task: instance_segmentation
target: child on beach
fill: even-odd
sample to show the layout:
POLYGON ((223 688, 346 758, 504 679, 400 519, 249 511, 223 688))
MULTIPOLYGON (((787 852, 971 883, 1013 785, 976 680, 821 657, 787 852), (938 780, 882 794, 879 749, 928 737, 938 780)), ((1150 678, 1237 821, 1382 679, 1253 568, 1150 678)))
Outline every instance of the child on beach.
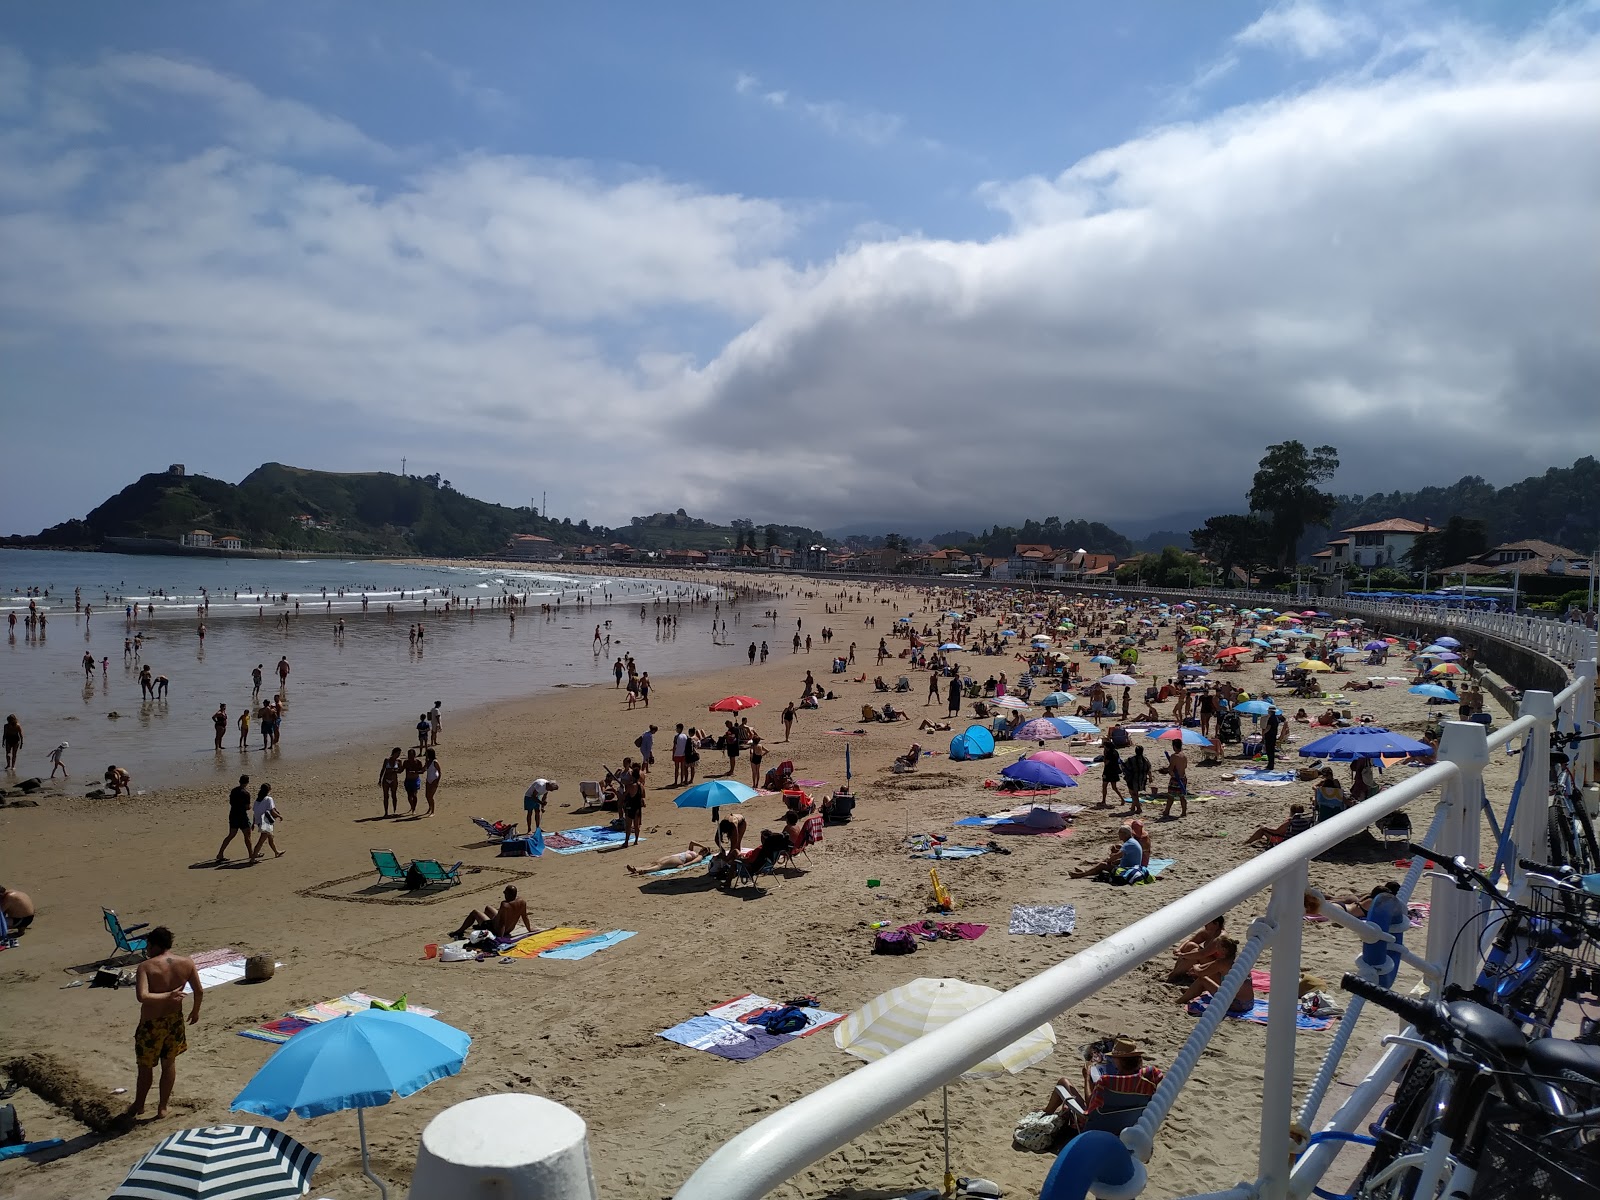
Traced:
POLYGON ((259 858, 263 847, 270 846, 276 858, 283 855, 276 845, 274 834, 276 823, 282 819, 282 815, 275 805, 269 783, 264 783, 260 786, 252 811, 253 824, 258 834, 258 838, 252 858, 252 862, 259 858))
POLYGON ((50 777, 53 781, 58 768, 61 772, 64 780, 71 778, 64 760, 64 754, 68 747, 68 743, 64 741, 51 751, 48 757, 52 765, 50 777))

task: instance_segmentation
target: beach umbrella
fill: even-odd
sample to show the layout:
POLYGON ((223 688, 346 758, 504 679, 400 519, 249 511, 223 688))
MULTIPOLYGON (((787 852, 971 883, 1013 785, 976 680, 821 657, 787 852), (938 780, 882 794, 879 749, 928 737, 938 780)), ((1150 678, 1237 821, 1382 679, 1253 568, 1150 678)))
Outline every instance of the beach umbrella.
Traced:
POLYGON ((952 642, 946 642, 937 648, 942 651, 964 651, 965 647, 960 644, 952 642))
POLYGON ((1324 672, 1331 671, 1332 667, 1324 661, 1313 659, 1303 659, 1292 664, 1293 668, 1316 672, 1324 672))
POLYGON ((1448 636, 1435 639, 1435 644, 1453 649, 1458 649, 1461 644, 1458 640, 1448 636))
POLYGON ((1197 674, 1202 675, 1210 673, 1208 669, 1202 666, 1195 664, 1185 664, 1178 669, 1178 674, 1197 674))
POLYGON ((1048 707, 1058 707, 1072 702, 1074 698, 1072 694, 1065 691, 1057 690, 1050 693, 1037 703, 1043 706, 1048 707))
POLYGON ((1107 675, 1098 681, 1099 686, 1124 686, 1131 687, 1137 685, 1137 680, 1125 674, 1117 673, 1107 675))
POLYGON ((1003 768, 1000 774, 1006 778, 1048 788, 1070 787, 1077 786, 1065 771, 1048 763, 1030 757, 1022 759, 1003 768))
POLYGON ((1365 652, 1361 649, 1353 646, 1338 647, 1332 652, 1336 655, 1340 656, 1359 655, 1365 652))
POLYGON ((1301 640, 1318 640, 1318 635, 1309 631, 1301 630, 1294 630, 1288 632, 1285 636, 1290 639, 1301 640))
POLYGON ((1442 662, 1431 668, 1429 674, 1436 675, 1448 675, 1452 676, 1464 674, 1462 668, 1455 663, 1449 662, 1442 662))
POLYGON ((1090 659, 1091 663, 1106 665, 1114 665, 1117 659, 1104 655, 1096 655, 1090 659))
POLYGON ((1100 733, 1101 731, 1097 725, 1081 717, 1064 715, 1062 716, 1037 718, 1037 720, 1047 721, 1064 735, 1069 735, 1075 733, 1100 733))
POLYGON ((1380 651, 1388 648, 1388 643, 1382 640, 1373 640, 1363 645, 1363 649, 1367 651, 1380 651))
POLYGON ((989 702, 995 707, 1021 711, 1028 708, 1029 704, 1014 696, 1008 695, 989 702))
POLYGON ((1018 727, 1012 735, 1015 741, 1041 741, 1058 739, 1069 735, 1048 718, 1035 718, 1018 727))
POLYGON ((1272 711, 1274 706, 1270 702, 1259 700, 1250 700, 1235 705, 1233 711, 1240 714, 1256 716, 1265 715, 1272 711))
POLYGON ((1146 735, 1156 740, 1181 741, 1185 745, 1199 745, 1210 746, 1214 744, 1212 740, 1191 729, 1176 727, 1170 727, 1160 731, 1151 731, 1146 735))
POLYGON ((1188 641, 1185 645, 1189 647, 1212 644, 1210 639, 1196 637, 1188 641))
POLYGON ((1219 658, 1235 657, 1252 653, 1248 648, 1241 646, 1235 646, 1224 649, 1218 653, 1219 658))
POLYGON ((1460 655, 1448 650, 1440 650, 1431 656, 1442 662, 1450 662, 1459 661, 1460 655))
POLYGON ((233 1100, 231 1109, 282 1120, 292 1113, 307 1119, 356 1108, 361 1145, 363 1173, 387 1200, 387 1188, 370 1170, 364 1123, 365 1108, 385 1105, 396 1095, 407 1097, 438 1079, 459 1073, 471 1043, 471 1036, 442 1022, 410 1012, 372 1009, 314 1024, 279 1047, 233 1100))
POLYGON ((1459 702, 1459 696, 1449 688, 1438 684, 1425 683, 1408 687, 1408 693, 1436 699, 1459 702))
POLYGON ((1014 637, 1018 636, 1017 632, 1011 628, 1000 631, 999 637, 1014 637))
POLYGON ((1320 614, 1313 610, 1303 610, 1300 615, 1303 617, 1310 618, 1317 617, 1326 614, 1320 614))
POLYGON ((1054 767, 1069 776, 1077 776, 1083 774, 1088 768, 1088 764, 1074 756, 1063 752, 1050 750, 1041 750, 1030 753, 1024 761, 1041 762, 1054 767))
POLYGON ((1259 637, 1249 638, 1249 643, 1260 648, 1267 648, 1272 644, 1268 641, 1259 637))
POLYGON ((752 697, 740 695, 732 695, 723 698, 709 706, 709 711, 718 712, 737 712, 759 706, 760 702, 752 697))
MULTIPOLYGON (((876 997, 835 1027, 835 1046, 868 1062, 879 1060, 926 1034, 978 1008, 1001 995, 996 989, 952 979, 919 978, 876 997)), ((1044 1024, 962 1073, 965 1078, 982 1078, 1018 1073, 1050 1056, 1055 1046, 1055 1033, 1049 1024, 1044 1024)), ((956 1183, 950 1168, 948 1089, 942 1086, 945 1163, 945 1194, 954 1193, 956 1183)))
POLYGON ((1433 749, 1425 744, 1378 726, 1357 726, 1338 731, 1316 740, 1298 749, 1301 756, 1346 761, 1362 758, 1372 758, 1384 755, 1406 755, 1431 753, 1433 749))
POLYGON ((761 794, 755 789, 733 780, 723 779, 711 779, 695 785, 678 795, 674 800, 675 807, 709 809, 727 805, 741 804, 761 794))
POLYGON ((110 1200, 295 1200, 309 1190, 311 1177, 322 1158, 282 1131, 258 1126, 219 1125, 178 1131, 165 1138, 141 1158, 112 1196, 110 1200))

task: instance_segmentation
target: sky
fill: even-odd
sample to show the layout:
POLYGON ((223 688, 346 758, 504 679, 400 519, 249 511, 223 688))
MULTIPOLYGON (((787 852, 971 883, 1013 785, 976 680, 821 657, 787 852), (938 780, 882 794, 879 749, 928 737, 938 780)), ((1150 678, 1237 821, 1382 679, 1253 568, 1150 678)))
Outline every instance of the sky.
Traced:
POLYGON ((465 493, 610 525, 658 510, 814 526, 942 529, 1054 516, 1129 525, 1177 512, 1238 511, 1264 446, 1288 438, 1340 448, 1339 492, 1388 491, 1480 474, 1499 485, 1600 449, 1600 4, 1148 0, 1130 5, 900 3, 395 5, 369 0, 210 0, 138 5, 0 6, 0 532, 38 532, 170 463, 235 482, 265 460, 338 471, 439 472, 465 493))

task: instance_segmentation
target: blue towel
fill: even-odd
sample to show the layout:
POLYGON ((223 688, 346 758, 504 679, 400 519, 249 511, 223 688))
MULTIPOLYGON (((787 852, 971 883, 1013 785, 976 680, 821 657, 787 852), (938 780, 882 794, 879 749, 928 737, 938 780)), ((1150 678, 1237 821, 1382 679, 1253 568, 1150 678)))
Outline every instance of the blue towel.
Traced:
POLYGON ((566 960, 581 960, 637 935, 632 931, 615 930, 542 952, 538 957, 543 958, 566 960))
POLYGON ((1158 858, 1153 857, 1147 865, 1146 870, 1152 876, 1160 875, 1164 870, 1175 864, 1176 860, 1172 859, 1158 858))
POLYGON ((62 1138, 51 1138, 43 1140, 4 1147, 0 1147, 0 1161, 38 1152, 65 1144, 62 1138))
MULTIPOLYGON (((1229 1019, 1264 1025, 1268 1025, 1268 999, 1257 997, 1250 1011, 1242 1013, 1228 1013, 1229 1019)), ((1313 1017, 1297 1010, 1296 1021, 1296 1030, 1321 1032, 1329 1029, 1337 1018, 1333 1017, 1313 1017)), ((1204 993, 1185 1007, 1191 1015, 1199 1015, 1205 1011, 1212 998, 1211 993, 1204 993)))
POLYGON ((949 860, 967 858, 990 853, 988 847, 981 847, 950 845, 944 845, 936 848, 912 854, 914 858, 949 860))

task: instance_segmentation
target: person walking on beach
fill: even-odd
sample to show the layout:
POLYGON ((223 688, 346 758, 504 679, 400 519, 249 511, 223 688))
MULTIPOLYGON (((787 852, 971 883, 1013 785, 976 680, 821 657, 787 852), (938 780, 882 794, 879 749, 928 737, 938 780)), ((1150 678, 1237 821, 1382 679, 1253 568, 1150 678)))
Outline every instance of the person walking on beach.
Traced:
POLYGON ((619 656, 613 664, 614 688, 621 688, 624 671, 622 660, 619 656))
POLYGON ((222 743, 230 722, 224 702, 213 715, 212 720, 214 728, 214 749, 220 752, 223 748, 222 743))
POLYGON ((86 651, 82 660, 86 680, 91 679, 95 668, 95 660, 92 652, 86 651))
POLYGON ((1152 766, 1146 757, 1142 746, 1135 746, 1131 756, 1124 765, 1123 771, 1131 800, 1131 815, 1138 816, 1142 814, 1141 795, 1148 785, 1152 772, 1152 766))
POLYGON ((393 748, 380 766, 378 780, 381 792, 384 816, 390 816, 392 807, 393 815, 398 816, 399 786, 403 759, 401 746, 393 748))
POLYGON ((1269 713, 1264 723, 1263 734, 1263 748, 1266 756, 1268 772, 1274 770, 1278 744, 1284 724, 1282 713, 1274 707, 1269 713))
POLYGON ((6 771, 15 771, 19 752, 23 742, 23 729, 16 714, 11 714, 6 717, 3 733, 0 737, 4 750, 6 771))
POLYGON ((248 745, 251 717, 251 709, 247 704, 241 711, 237 721, 239 736, 238 749, 244 751, 248 749, 248 745))
POLYGON ((651 724, 635 741, 635 747, 641 751, 640 769, 643 774, 648 774, 655 761, 653 751, 655 734, 659 731, 657 725, 651 724))
POLYGON ((961 682, 958 676, 952 676, 948 686, 948 716, 953 718, 959 715, 962 696, 961 682))
POLYGON ((789 742, 792 728, 796 715, 796 709, 793 701, 790 701, 782 711, 781 719, 785 732, 784 742, 789 742))
POLYGON ((57 769, 61 771, 64 781, 71 778, 64 760, 64 754, 68 747, 68 743, 64 741, 49 753, 49 760, 52 764, 50 779, 54 780, 57 769))
POLYGON ((286 656, 281 656, 279 662, 276 667, 276 671, 279 681, 279 688, 280 692, 286 688, 287 680, 291 672, 291 668, 286 656))
POLYGON ((260 787, 252 808, 253 822, 258 837, 252 859, 260 858, 263 847, 270 846, 275 857, 282 857, 283 853, 276 845, 274 834, 276 823, 283 818, 281 812, 276 808, 274 799, 271 794, 270 783, 263 783, 260 787))
POLYGON ((937 671, 930 671, 928 696, 925 702, 925 707, 934 703, 940 698, 939 676, 937 671))
POLYGON ((426 815, 433 815, 435 811, 435 799, 442 777, 442 771, 434 749, 430 747, 424 753, 424 792, 427 806, 426 815))
POLYGON ((748 747, 748 754, 752 780, 751 787, 760 788, 761 768, 765 753, 765 746, 759 735, 751 731, 748 747))
POLYGON ((430 746, 437 746, 439 737, 442 732, 442 701, 436 700, 429 714, 430 724, 430 746))
POLYGON ((226 858, 226 850, 236 836, 242 834, 248 859, 254 862, 256 851, 251 838, 252 799, 249 787, 250 775, 240 775, 238 785, 230 791, 228 798, 229 810, 227 834, 219 847, 215 862, 221 864, 226 858))
POLYGON ((140 1005, 140 1018, 134 1037, 137 1074, 132 1116, 142 1116, 158 1063, 161 1068, 156 1119, 166 1119, 176 1078, 175 1058, 187 1049, 183 997, 186 986, 193 991, 193 1005, 186 1023, 197 1025, 205 991, 192 958, 171 954, 173 935, 166 926, 157 926, 146 935, 146 958, 136 969, 136 998, 140 1005))
POLYGON ((1174 802, 1180 803, 1180 816, 1187 816, 1187 774, 1188 760, 1180 741, 1175 751, 1167 756, 1169 777, 1168 796, 1161 819, 1166 820, 1171 819, 1171 810, 1174 802))
POLYGON ((251 673, 253 687, 252 694, 252 704, 259 699, 263 675, 263 664, 257 664, 251 673))
POLYGON ((748 650, 748 659, 749 665, 755 665, 757 654, 757 647, 756 643, 752 641, 749 645, 748 650))
POLYGON ((1119 801, 1123 799, 1120 784, 1123 772, 1120 754, 1108 736, 1102 742, 1102 755, 1103 771, 1101 800, 1095 807, 1109 807, 1107 796, 1108 791, 1113 792, 1118 796, 1119 801))

